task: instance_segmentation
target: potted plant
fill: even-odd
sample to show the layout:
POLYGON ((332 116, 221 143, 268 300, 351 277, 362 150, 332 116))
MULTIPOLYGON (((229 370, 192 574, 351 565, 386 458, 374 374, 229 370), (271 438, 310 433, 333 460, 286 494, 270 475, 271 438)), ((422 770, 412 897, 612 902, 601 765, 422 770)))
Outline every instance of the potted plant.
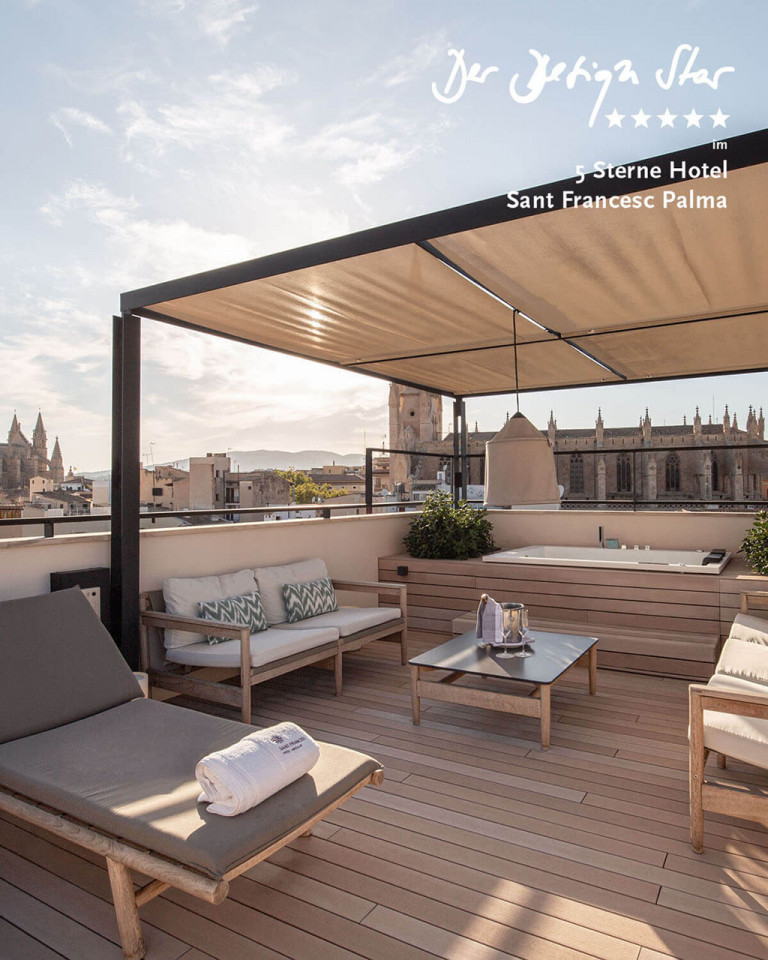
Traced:
POLYGON ((425 499, 423 511, 412 520, 404 544, 412 557, 424 559, 450 559, 461 560, 477 557, 497 549, 493 539, 493 528, 486 511, 473 509, 463 500, 456 505, 449 494, 444 492, 434 492, 425 499))
POLYGON ((757 574, 768 576, 768 511, 759 511, 756 516, 741 545, 741 550, 744 554, 749 565, 757 574))

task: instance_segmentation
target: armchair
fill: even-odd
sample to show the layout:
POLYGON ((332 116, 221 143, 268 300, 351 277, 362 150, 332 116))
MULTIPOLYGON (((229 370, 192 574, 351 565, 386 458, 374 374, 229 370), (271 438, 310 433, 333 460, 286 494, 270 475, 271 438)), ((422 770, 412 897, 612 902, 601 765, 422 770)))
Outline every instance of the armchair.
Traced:
POLYGON ((704 770, 710 751, 718 754, 718 767, 725 768, 729 756, 768 771, 768 619, 755 616, 755 612, 768 612, 768 592, 742 594, 741 613, 736 616, 729 636, 725 643, 714 674, 707 684, 694 684, 689 687, 689 707, 691 843, 695 852, 703 852, 704 811, 761 821, 768 824, 768 778, 765 786, 705 779, 704 770))

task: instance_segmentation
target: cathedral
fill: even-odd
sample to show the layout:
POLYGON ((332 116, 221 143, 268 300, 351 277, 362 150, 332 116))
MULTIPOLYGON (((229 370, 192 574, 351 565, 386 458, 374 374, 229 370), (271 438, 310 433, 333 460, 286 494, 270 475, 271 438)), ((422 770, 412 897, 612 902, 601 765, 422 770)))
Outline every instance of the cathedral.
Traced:
MULTIPOLYGON (((545 434, 556 455, 558 483, 563 487, 563 500, 573 503, 595 501, 735 501, 768 499, 768 443, 765 439, 765 421, 762 409, 749 408, 744 430, 739 428, 736 414, 731 415, 727 405, 721 422, 703 422, 698 407, 690 423, 685 415, 682 424, 654 425, 647 409, 637 426, 606 428, 599 410, 594 428, 558 429, 553 411, 545 434)), ((442 436, 442 402, 439 396, 393 384, 390 390, 390 445, 393 449, 414 450, 414 455, 390 455, 390 483, 406 495, 435 488, 440 469, 451 475, 452 433, 442 436)), ((468 434, 467 452, 476 455, 468 461, 468 483, 484 485, 485 445, 497 432, 478 431, 477 424, 468 434)))
POLYGON ((40 412, 30 441, 25 437, 15 411, 6 442, 0 444, 0 490, 7 496, 22 498, 29 496, 29 484, 31 479, 38 476, 49 477, 57 487, 64 479, 63 459, 57 437, 49 460, 47 435, 40 412))

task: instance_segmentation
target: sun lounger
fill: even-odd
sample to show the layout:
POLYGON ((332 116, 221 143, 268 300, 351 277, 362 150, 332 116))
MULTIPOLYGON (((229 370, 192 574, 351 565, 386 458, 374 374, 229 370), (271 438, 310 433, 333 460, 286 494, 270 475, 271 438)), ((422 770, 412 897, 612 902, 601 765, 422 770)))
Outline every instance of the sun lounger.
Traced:
POLYGON ((171 886, 216 904, 227 896, 229 881, 302 834, 366 784, 382 782, 383 772, 377 761, 353 750, 322 743, 319 761, 310 772, 248 812, 229 819, 211 814, 196 800, 201 790, 194 776, 195 763, 204 755, 233 744, 255 728, 240 723, 143 698, 132 673, 79 589, 0 603, 0 650, 3 660, 3 695, 0 705, 0 809, 106 857, 121 940, 126 958, 137 960, 145 955, 137 908, 171 886), (136 891, 129 871, 134 868, 152 879, 136 891))

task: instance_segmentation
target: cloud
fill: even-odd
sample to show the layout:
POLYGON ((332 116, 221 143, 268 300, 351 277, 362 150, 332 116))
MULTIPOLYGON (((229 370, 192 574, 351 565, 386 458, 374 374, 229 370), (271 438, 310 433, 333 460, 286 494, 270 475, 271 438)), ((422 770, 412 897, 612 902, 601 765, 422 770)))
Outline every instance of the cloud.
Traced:
POLYGON ((398 135, 392 135, 393 122, 385 120, 381 113, 370 113, 352 120, 328 125, 308 141, 307 147, 314 154, 341 162, 336 169, 337 179, 346 186, 357 186, 376 182, 411 163, 423 151, 417 137, 413 137, 410 145, 404 145, 398 135))
POLYGON ((293 80, 292 74, 271 65, 265 65, 247 74, 222 72, 209 76, 204 89, 189 92, 179 102, 163 104, 151 111, 136 99, 125 99, 117 109, 124 122, 124 158, 131 161, 148 153, 156 159, 176 147, 192 152, 209 149, 221 155, 244 150, 252 157, 260 157, 282 146, 294 132, 292 126, 284 121, 280 112, 260 102, 264 94, 293 80))
POLYGON ((109 327, 104 318, 81 309, 71 300, 21 295, 12 301, 0 301, 0 315, 13 317, 14 325, 0 332, 0 351, 3 357, 3 376, 0 380, 0 422, 4 413, 17 409, 25 431, 30 433, 40 407, 49 435, 49 450, 56 434, 60 435, 63 454, 67 463, 82 463, 90 451, 108 451, 110 434, 109 409, 110 342, 109 327))
POLYGON ((75 108, 65 107, 50 115, 51 122, 60 130, 69 146, 73 145, 69 129, 70 125, 78 125, 92 131, 111 135, 111 129, 103 122, 88 112, 75 108))
POLYGON ((91 286, 96 280, 117 290, 134 288, 171 277, 185 275, 247 259, 256 253, 251 242, 236 234, 205 230, 182 219, 151 220, 133 216, 139 206, 133 197, 120 197, 102 185, 81 180, 67 184, 61 195, 52 197, 39 210, 55 226, 62 227, 68 215, 84 214, 87 220, 107 230, 107 265, 82 268, 75 279, 80 286, 91 286))
POLYGON ((446 31, 442 31, 431 37, 425 37, 418 41, 411 51, 394 57, 388 60, 368 78, 367 83, 380 83, 387 87, 395 87, 411 82, 440 60, 444 58, 449 45, 446 31))
POLYGON ((69 182, 60 195, 51 197, 40 209, 40 213, 53 225, 58 227, 62 226, 65 213, 74 210, 88 210, 96 221, 109 225, 122 220, 126 211, 134 209, 139 205, 134 198, 119 197, 103 186, 83 180, 69 182))
POLYGON ((258 9, 258 5, 241 0, 138 0, 139 6, 152 15, 166 18, 182 16, 193 22, 198 33, 212 40, 220 47, 225 47, 237 32, 243 28, 248 29, 247 24, 248 17, 258 9))
POLYGON ((367 426, 369 438, 378 437, 386 426, 388 385, 359 375, 165 325, 147 323, 143 340, 146 397, 143 435, 157 443, 156 458, 170 459, 205 449, 228 447, 246 449, 260 447, 292 448, 300 434, 305 438, 298 445, 329 445, 340 452, 362 448, 362 431, 367 426), (171 409, 167 402, 168 394, 175 396, 171 409))

